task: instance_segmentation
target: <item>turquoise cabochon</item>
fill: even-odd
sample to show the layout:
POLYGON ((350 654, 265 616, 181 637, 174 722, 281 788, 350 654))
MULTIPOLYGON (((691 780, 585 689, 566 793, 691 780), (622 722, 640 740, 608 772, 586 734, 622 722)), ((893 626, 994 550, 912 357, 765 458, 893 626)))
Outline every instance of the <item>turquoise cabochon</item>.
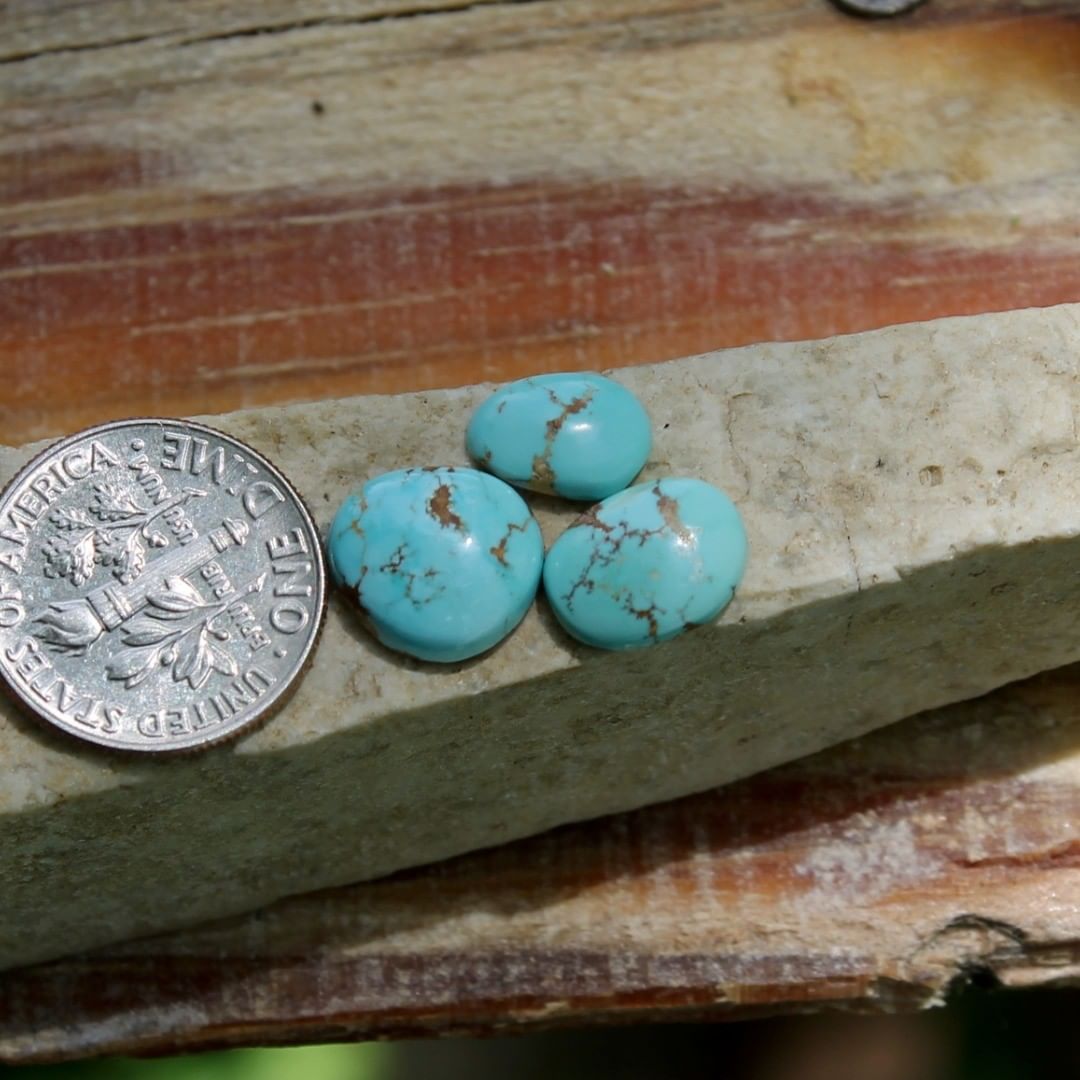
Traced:
POLYGON ((559 537, 548 552, 543 575, 545 591, 557 619, 570 634, 586 644, 607 649, 633 648, 668 640, 695 625, 713 620, 730 601, 742 576, 747 556, 747 538, 740 514, 726 493, 696 478, 667 478, 640 484, 605 499, 585 513, 559 537))
POLYGON ((387 647, 428 661, 457 662, 483 653, 503 639, 523 618, 537 592, 543 561, 543 544, 539 528, 522 498, 502 480, 471 468, 442 468, 397 470, 367 481, 362 490, 346 499, 333 520, 327 542, 329 567, 336 584, 351 591, 379 640, 387 647))
POLYGON ((475 410, 467 429, 466 444, 471 458, 485 469, 516 486, 578 500, 597 501, 623 489, 635 479, 648 458, 651 447, 651 428, 647 411, 635 395, 620 383, 593 372, 540 375, 512 382, 499 388, 475 410))

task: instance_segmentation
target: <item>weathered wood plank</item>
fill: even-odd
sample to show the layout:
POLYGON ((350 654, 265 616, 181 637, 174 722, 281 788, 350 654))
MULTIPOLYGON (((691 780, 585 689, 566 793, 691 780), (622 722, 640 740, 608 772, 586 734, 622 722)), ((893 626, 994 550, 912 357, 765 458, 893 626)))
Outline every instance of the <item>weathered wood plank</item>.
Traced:
POLYGON ((711 793, 598 822, 571 826, 517 844, 356 887, 302 896, 241 919, 5 975, 0 982, 0 1058, 10 1061, 220 1045, 489 1030, 519 1026, 699 1015, 746 1016, 777 1008, 909 1009, 937 1000, 951 981, 977 968, 1013 985, 1078 979, 1080 966, 1080 665, 1007 688, 985 699, 923 716, 814 757, 711 793))
POLYGON ((0 65, 0 361, 15 381, 0 413, 8 443, 60 431, 112 412, 186 414, 276 401, 467 382, 549 368, 620 365, 768 338, 807 338, 936 315, 1059 302, 1078 294, 1072 167, 1080 151, 1075 125, 1077 28, 1058 4, 1015 6, 938 0, 901 25, 848 21, 822 0, 761 0, 733 8, 697 0, 543 1, 365 22, 377 4, 321 6, 312 25, 279 26, 281 5, 266 14, 267 34, 252 33, 255 8, 222 4, 91 5, 54 16, 22 4, 17 50, 28 58, 0 65), (81 51, 54 51, 78 33, 97 44, 118 26, 142 41, 81 51))

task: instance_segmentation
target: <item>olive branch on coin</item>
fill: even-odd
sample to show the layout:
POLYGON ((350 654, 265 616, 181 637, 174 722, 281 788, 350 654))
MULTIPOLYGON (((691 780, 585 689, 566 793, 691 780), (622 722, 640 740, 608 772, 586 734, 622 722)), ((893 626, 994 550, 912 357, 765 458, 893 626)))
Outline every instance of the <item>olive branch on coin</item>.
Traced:
POLYGON ((261 591, 267 576, 265 571, 243 589, 232 593, 223 601, 207 603, 196 589, 182 577, 166 578, 161 591, 147 595, 147 609, 122 627, 121 634, 124 645, 131 647, 106 665, 107 678, 123 681, 126 689, 139 684, 160 666, 170 668, 175 682, 187 681, 192 690, 201 688, 215 671, 234 677, 239 671, 235 659, 214 643, 230 640, 229 630, 214 626, 215 621, 233 604, 243 597, 261 591))
POLYGON ((77 508, 56 508, 49 514, 49 520, 57 531, 41 547, 46 560, 45 575, 51 578, 65 578, 79 588, 91 579, 97 565, 111 566, 115 577, 123 584, 130 584, 142 573, 146 563, 147 546, 160 547, 168 545, 167 537, 153 529, 153 525, 162 515, 194 498, 206 496, 205 491, 190 487, 151 510, 139 504, 126 486, 110 480, 101 480, 93 485, 94 495, 88 510, 77 508))

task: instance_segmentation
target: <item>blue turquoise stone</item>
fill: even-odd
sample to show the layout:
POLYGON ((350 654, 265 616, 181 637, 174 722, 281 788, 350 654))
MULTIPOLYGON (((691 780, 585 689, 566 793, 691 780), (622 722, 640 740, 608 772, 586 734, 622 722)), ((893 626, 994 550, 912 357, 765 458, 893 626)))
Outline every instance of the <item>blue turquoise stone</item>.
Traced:
POLYGON ((428 661, 457 662, 491 649, 520 622, 537 592, 543 560, 543 543, 538 525, 521 497, 501 480, 474 469, 446 468, 397 470, 375 478, 344 502, 332 522, 327 544, 330 570, 337 584, 351 591, 376 636, 387 647, 428 661))
POLYGON ((578 500, 597 501, 625 488, 637 475, 647 460, 651 445, 650 420, 641 402, 623 385, 593 372, 538 375, 504 385, 478 407, 468 426, 466 439, 469 455, 485 469, 516 486, 578 500))
POLYGON ((575 521, 552 545, 544 565, 544 588, 558 620, 569 633, 586 644, 607 649, 627 649, 665 641, 693 626, 713 620, 728 604, 743 573, 747 552, 746 533, 738 510, 724 492, 697 478, 667 478, 631 487, 598 503, 575 521))

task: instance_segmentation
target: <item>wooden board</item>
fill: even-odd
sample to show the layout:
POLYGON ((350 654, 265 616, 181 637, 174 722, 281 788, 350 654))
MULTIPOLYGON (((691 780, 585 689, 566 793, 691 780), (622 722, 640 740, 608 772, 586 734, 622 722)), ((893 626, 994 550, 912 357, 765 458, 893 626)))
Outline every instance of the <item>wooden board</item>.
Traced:
MULTIPOLYGON (((866 23, 841 16, 823 0, 533 0, 312 0, 308 3, 28 0, 0 5, 0 420, 11 443, 122 415, 198 413, 273 401, 429 387, 549 370, 637 363, 760 339, 817 337, 899 321, 1079 299, 1080 3, 932 0, 903 21, 866 23)), ((938 716, 704 797, 584 826, 378 883, 297 899, 245 920, 0 977, 0 1056, 15 1062, 96 1053, 665 1016, 730 1015, 826 1005, 892 1008, 920 1006, 973 964, 1013 983, 1076 977, 1080 792, 1074 670, 1007 692, 961 724, 938 716)))
POLYGON ((1006 689, 979 703, 916 718, 861 740, 708 794, 580 825, 372 883, 298 897, 243 918, 0 976, 0 1057, 27 1062, 102 1052, 155 1052, 238 1044, 491 1031, 553 1024, 732 1016, 833 1007, 879 1010, 913 1009, 938 1001, 952 981, 974 975, 1016 986, 1080 979, 1080 671, 1080 665, 1006 689))

